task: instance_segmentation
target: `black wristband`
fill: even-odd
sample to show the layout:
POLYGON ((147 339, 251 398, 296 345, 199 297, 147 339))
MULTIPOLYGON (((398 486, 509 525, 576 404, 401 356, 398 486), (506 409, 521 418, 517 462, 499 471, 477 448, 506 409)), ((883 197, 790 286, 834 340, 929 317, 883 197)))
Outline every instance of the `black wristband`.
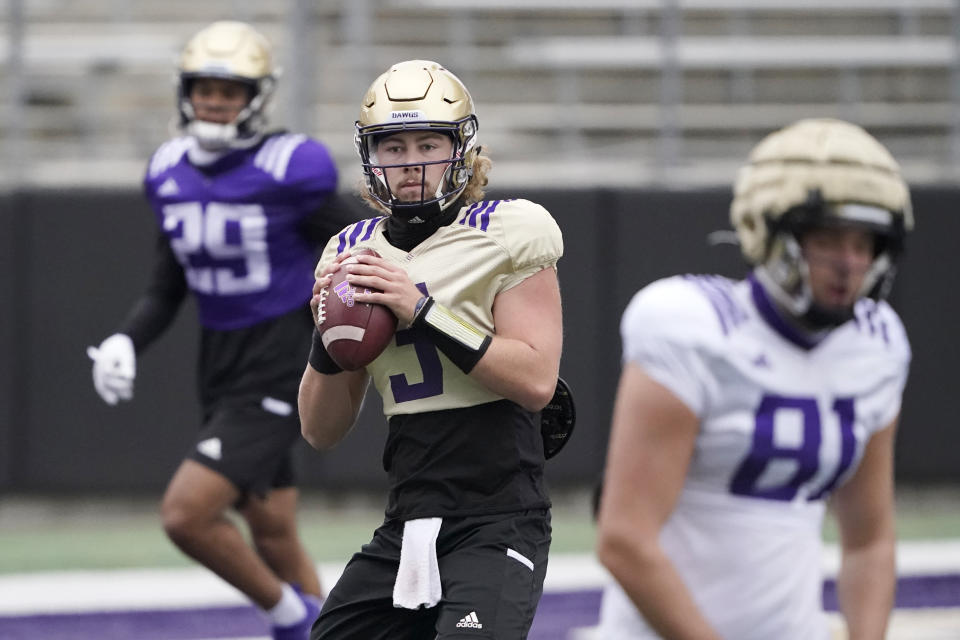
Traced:
POLYGON ((325 374, 335 374, 344 371, 330 356, 323 345, 321 334, 315 327, 312 336, 312 344, 310 353, 308 359, 310 366, 320 373, 325 374))
POLYGON ((452 312, 440 305, 430 296, 418 302, 415 317, 411 326, 423 332, 447 358, 465 373, 469 374, 485 353, 492 341, 491 336, 484 334, 452 312))
POLYGON ((421 315, 427 305, 427 303, 432 302, 432 297, 424 295, 417 302, 414 309, 413 319, 410 324, 411 327, 416 323, 417 318, 421 315))

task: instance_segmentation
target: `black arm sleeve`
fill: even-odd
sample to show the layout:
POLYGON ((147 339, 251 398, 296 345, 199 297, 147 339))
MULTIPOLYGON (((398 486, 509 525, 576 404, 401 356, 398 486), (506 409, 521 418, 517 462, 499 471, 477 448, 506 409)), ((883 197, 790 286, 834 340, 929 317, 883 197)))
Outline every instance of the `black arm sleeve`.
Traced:
POLYGON ((129 335, 133 341, 136 352, 139 353, 161 334, 172 322, 186 295, 187 285, 183 269, 173 253, 166 236, 162 232, 158 234, 155 252, 155 261, 149 284, 145 292, 135 304, 119 328, 119 332, 129 335))
POLYGON ((322 249, 330 238, 350 224, 374 215, 373 211, 356 196, 332 193, 316 211, 305 220, 305 232, 312 243, 322 249))

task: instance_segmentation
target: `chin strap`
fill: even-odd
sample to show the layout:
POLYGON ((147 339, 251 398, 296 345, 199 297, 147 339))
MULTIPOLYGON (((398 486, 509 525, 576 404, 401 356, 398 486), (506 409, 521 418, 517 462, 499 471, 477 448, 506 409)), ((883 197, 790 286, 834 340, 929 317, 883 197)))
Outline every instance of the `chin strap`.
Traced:
POLYGON ((766 292, 784 312, 795 318, 799 318, 805 315, 813 303, 812 295, 806 278, 800 274, 796 292, 792 293, 787 291, 783 285, 783 274, 777 273, 777 269, 764 264, 757 267, 754 271, 756 278, 766 292))
POLYGON ((199 147, 206 151, 214 152, 249 148, 255 146, 262 138, 262 132, 244 138, 239 136, 239 130, 235 123, 221 124, 198 120, 194 120, 185 127, 185 132, 196 139, 199 147))

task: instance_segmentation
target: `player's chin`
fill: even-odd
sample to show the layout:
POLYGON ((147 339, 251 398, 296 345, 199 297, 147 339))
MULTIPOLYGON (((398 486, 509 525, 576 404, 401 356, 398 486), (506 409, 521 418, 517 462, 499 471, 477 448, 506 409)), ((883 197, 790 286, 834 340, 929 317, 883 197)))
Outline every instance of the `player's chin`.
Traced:
POLYGON ((219 125, 225 125, 230 123, 233 119, 228 114, 218 113, 198 113, 197 119, 207 123, 219 125))
POLYGON ((401 187, 395 195, 395 199, 405 204, 415 204, 423 201, 424 198, 422 186, 418 185, 409 185, 411 186, 401 187))

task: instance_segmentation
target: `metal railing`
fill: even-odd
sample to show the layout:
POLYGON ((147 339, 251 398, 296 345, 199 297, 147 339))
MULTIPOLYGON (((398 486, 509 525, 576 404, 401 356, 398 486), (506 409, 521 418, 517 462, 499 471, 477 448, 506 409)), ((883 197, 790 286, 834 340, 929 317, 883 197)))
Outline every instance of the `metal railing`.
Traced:
POLYGON ((747 151, 764 133, 798 117, 816 115, 843 117, 863 124, 891 147, 913 182, 949 182, 960 176, 960 28, 956 0, 593 0, 339 0, 266 3, 244 0, 129 2, 118 0, 7 0, 0 30, 3 92, 0 108, 3 148, 0 184, 137 184, 148 154, 166 137, 173 110, 173 62, 190 33, 215 18, 251 20, 275 42, 283 72, 274 118, 277 123, 316 135, 328 144, 347 175, 353 170, 352 125, 358 100, 369 81, 392 61, 415 57, 434 57, 462 76, 475 95, 485 141, 493 149, 497 182, 549 186, 629 185, 660 184, 679 187, 726 183, 747 151))

